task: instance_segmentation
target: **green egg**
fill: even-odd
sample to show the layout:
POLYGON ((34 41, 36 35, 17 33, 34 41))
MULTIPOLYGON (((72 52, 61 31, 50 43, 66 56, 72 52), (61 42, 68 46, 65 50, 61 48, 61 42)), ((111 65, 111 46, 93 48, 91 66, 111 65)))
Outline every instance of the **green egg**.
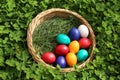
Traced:
POLYGON ((65 34, 58 34, 56 38, 56 39, 59 44, 66 44, 66 45, 70 43, 70 38, 65 34))
POLYGON ((87 50, 83 49, 79 50, 79 52, 77 54, 78 61, 85 61, 88 57, 89 55, 87 50))

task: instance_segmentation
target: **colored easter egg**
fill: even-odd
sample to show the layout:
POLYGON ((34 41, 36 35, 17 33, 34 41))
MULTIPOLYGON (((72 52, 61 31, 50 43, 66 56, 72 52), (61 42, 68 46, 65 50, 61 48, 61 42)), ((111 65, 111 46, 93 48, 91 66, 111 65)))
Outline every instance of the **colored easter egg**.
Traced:
POLYGON ((69 52, 66 56, 66 61, 69 66, 75 66, 73 65, 77 64, 77 57, 73 52, 69 52))
POLYGON ((71 28, 68 34, 68 36, 69 36, 71 40, 79 40, 80 36, 80 33, 78 29, 74 27, 72 28, 71 28))
POLYGON ((51 52, 46 52, 41 55, 41 59, 45 62, 49 64, 51 64, 55 62, 56 58, 55 54, 51 52))
POLYGON ((73 41, 69 44, 69 48, 70 52, 77 53, 79 51, 80 47, 79 43, 77 43, 79 42, 75 40, 73 41))
POLYGON ((80 48, 89 48, 91 46, 92 42, 90 39, 86 38, 81 38, 79 41, 80 48))
POLYGON ((66 61, 64 57, 65 56, 60 56, 58 58, 57 56, 56 63, 57 64, 62 68, 65 68, 66 66, 66 61))
POLYGON ((60 44, 69 44, 70 42, 70 38, 65 34, 58 34, 56 38, 57 42, 60 44))
POLYGON ((82 49, 77 53, 77 57, 78 61, 85 61, 88 57, 89 55, 87 50, 83 49, 82 49))
POLYGON ((88 37, 89 33, 89 31, 86 25, 83 24, 79 26, 78 29, 80 31, 81 37, 88 37))
POLYGON ((63 44, 56 46, 55 51, 56 54, 59 55, 66 55, 67 54, 69 50, 68 46, 67 46, 63 44))

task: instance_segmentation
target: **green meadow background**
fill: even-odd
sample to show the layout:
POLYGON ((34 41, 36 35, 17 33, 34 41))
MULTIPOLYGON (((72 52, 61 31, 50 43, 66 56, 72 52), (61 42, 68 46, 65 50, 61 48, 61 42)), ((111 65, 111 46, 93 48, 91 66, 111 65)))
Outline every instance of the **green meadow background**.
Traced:
POLYGON ((0 80, 120 80, 120 0, 0 0, 0 80), (64 73, 60 73, 59 70, 54 70, 50 68, 45 68, 42 64, 38 64, 33 60, 31 55, 29 54, 26 41, 27 33, 28 26, 32 19, 39 13, 45 10, 49 9, 50 8, 62 8, 71 10, 76 12, 83 16, 91 25, 94 31, 96 38, 96 42, 97 42, 95 51, 94 52, 94 59, 91 64, 90 62, 84 69, 79 69, 75 72, 64 73))

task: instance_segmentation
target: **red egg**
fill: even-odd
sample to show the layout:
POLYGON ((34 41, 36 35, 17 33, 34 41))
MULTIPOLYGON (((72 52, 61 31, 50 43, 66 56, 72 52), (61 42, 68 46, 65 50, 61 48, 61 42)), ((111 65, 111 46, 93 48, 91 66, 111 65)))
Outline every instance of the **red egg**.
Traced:
POLYGON ((62 44, 57 46, 56 45, 55 52, 57 55, 66 55, 68 53, 69 49, 66 45, 62 44))
POLYGON ((46 52, 42 54, 41 59, 45 62, 49 64, 51 64, 55 62, 56 58, 55 54, 51 52, 46 52))
POLYGON ((82 38, 79 40, 79 44, 81 48, 89 48, 91 46, 92 42, 90 39, 86 38, 82 38))

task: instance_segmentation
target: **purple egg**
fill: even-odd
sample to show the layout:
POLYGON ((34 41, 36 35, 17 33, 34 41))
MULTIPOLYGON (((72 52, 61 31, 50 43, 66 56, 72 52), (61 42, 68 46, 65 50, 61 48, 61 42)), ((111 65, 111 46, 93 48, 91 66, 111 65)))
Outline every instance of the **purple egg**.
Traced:
POLYGON ((65 68, 66 66, 66 61, 64 57, 65 56, 60 56, 58 58, 57 56, 56 63, 57 64, 62 68, 65 68))
POLYGON ((68 36, 69 36, 71 40, 79 40, 80 38, 80 34, 79 30, 75 27, 74 27, 72 28, 71 28, 68 34, 68 36))

